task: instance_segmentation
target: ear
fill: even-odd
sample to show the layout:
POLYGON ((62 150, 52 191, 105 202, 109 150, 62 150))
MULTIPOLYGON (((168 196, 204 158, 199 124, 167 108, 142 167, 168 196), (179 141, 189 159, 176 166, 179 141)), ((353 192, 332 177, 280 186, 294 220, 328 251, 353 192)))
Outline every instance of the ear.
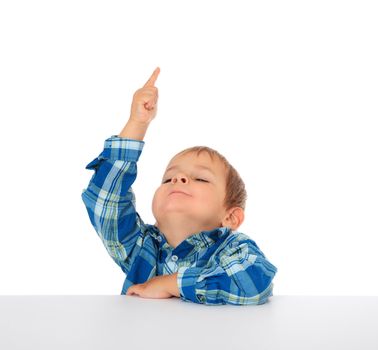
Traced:
POLYGON ((225 227, 229 227, 233 230, 235 230, 243 223, 244 219, 244 210, 240 207, 233 207, 227 211, 227 213, 222 222, 222 226, 225 227))

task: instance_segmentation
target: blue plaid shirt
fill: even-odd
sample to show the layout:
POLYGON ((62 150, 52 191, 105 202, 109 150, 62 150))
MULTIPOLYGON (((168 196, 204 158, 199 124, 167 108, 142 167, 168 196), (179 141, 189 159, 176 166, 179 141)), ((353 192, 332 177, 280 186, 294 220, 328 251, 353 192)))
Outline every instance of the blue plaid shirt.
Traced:
POLYGON ((270 263, 254 241, 249 236, 222 226, 209 231, 203 231, 192 235, 184 240, 175 248, 169 245, 163 233, 156 226, 144 223, 136 210, 134 193, 131 187, 137 176, 137 162, 144 146, 144 141, 122 138, 114 135, 105 140, 103 152, 85 167, 95 171, 87 188, 82 191, 82 198, 93 226, 112 259, 118 264, 126 276, 121 294, 125 294, 131 285, 145 282, 157 275, 177 274, 177 281, 181 300, 208 305, 231 304, 235 305, 264 304, 272 294, 273 286, 272 280, 277 270, 275 266, 270 263))

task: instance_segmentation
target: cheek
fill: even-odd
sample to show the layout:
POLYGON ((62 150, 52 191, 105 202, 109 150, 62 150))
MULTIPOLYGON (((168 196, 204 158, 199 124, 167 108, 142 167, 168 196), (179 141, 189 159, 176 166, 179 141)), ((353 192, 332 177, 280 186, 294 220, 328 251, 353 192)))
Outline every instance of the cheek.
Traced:
POLYGON ((156 208, 156 206, 158 195, 158 190, 156 190, 153 197, 152 202, 152 211, 154 212, 156 208))
POLYGON ((210 204, 212 208, 216 207, 220 207, 222 202, 222 195, 219 191, 212 189, 213 190, 206 192, 206 198, 205 196, 204 201, 206 201, 210 207, 210 204))
POLYGON ((155 192, 153 197, 152 204, 152 209, 153 211, 157 209, 158 209, 159 204, 161 203, 161 199, 163 195, 163 190, 160 186, 155 192))
POLYGON ((202 203, 207 206, 211 206, 213 207, 218 201, 218 194, 216 193, 211 189, 207 189, 209 188, 205 189, 200 189, 196 192, 196 196, 195 196, 200 203, 202 203))

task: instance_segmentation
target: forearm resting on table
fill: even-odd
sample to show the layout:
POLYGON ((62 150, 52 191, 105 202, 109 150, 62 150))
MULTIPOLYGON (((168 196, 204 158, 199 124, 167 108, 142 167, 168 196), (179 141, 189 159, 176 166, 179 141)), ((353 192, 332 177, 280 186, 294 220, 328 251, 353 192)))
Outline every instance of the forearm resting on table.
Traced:
POLYGON ((168 275, 164 275, 164 282, 166 286, 167 291, 173 295, 177 297, 180 297, 180 292, 178 287, 177 278, 178 273, 176 271, 176 273, 168 275))

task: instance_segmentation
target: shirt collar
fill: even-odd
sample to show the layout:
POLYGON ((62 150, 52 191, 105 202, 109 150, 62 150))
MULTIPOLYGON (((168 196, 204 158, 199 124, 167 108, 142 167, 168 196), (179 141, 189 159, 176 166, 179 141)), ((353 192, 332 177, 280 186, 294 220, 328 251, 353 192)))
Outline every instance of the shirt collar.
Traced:
MULTIPOLYGON (((180 258, 187 256, 194 248, 199 249, 207 248, 211 246, 220 239, 223 239, 233 231, 228 227, 219 227, 214 229, 200 232, 192 235, 188 237, 183 241, 175 248, 173 250, 173 254, 177 255, 180 258)), ((149 232, 152 237, 159 242, 160 247, 162 247, 166 244, 168 244, 164 235, 155 225, 151 225, 147 224, 149 228, 149 232)))

